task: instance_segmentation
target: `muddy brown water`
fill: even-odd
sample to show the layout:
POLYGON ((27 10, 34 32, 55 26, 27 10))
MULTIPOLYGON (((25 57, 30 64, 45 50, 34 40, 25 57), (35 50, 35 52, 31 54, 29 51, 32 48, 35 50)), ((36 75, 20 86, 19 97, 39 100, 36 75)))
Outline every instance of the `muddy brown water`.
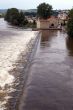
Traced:
POLYGON ((39 43, 38 46, 36 54, 34 60, 33 60, 29 69, 29 75, 25 90, 24 91, 20 102, 19 109, 20 110, 73 110, 73 39, 69 38, 68 37, 66 33, 62 31, 42 31, 42 35, 39 43))
POLYGON ((26 80, 28 75, 25 74, 25 71, 26 65, 29 65, 31 61, 33 55, 30 54, 33 53, 34 55, 34 52, 31 52, 35 50, 31 48, 35 47, 33 46, 39 41, 36 41, 39 33, 37 32, 31 31, 31 29, 21 29, 17 27, 14 27, 8 24, 7 23, 2 17, 0 20, 0 110, 16 110, 17 106, 16 106, 18 103, 20 96, 22 93, 22 89, 26 80))
MULTIPOLYGON (((18 86, 17 87, 17 91, 21 91, 22 92, 21 95, 19 102, 15 102, 19 100, 16 97, 20 94, 16 94, 19 92, 17 92, 9 95, 14 97, 11 98, 14 100, 10 100, 8 104, 7 105, 7 110, 15 110, 14 104, 16 106, 16 110, 73 110, 73 39, 68 37, 66 33, 62 31, 54 31, 50 30, 50 31, 43 30, 41 33, 41 37, 39 37, 39 43, 38 41, 37 51, 36 51, 32 61, 30 61, 30 66, 29 66, 27 71, 26 71, 28 75, 28 81, 27 79, 25 87, 24 85, 24 79, 25 74, 24 76, 25 57, 23 55, 23 58, 19 60, 23 63, 19 62, 19 65, 15 68, 14 73, 16 73, 16 77, 15 77, 20 85, 18 86), (20 76, 21 81, 18 78, 19 73, 23 73, 20 76), (19 89, 23 88, 20 86, 24 86, 23 91, 19 89), (15 104, 17 103, 17 105, 15 104), (22 82, 19 82, 20 81, 22 82)), ((11 32, 13 30, 15 30, 12 26, 8 25, 3 19, 0 19, 0 41, 4 41, 6 34, 5 36, 4 29, 7 33, 9 39, 12 34, 14 37, 15 33, 11 32), (9 33, 8 30, 12 30, 9 33)), ((0 90, 0 110, 4 110, 5 106, 4 108, 5 103, 7 103, 3 101, 7 99, 3 98, 6 96, 8 97, 8 93, 5 91, 0 90), (1 106, 2 104, 3 106, 1 106), (1 103, 2 102, 4 103, 1 103)), ((1 61, 1 57, 0 59, 1 61)), ((1 46, 2 48, 2 45, 1 46)))

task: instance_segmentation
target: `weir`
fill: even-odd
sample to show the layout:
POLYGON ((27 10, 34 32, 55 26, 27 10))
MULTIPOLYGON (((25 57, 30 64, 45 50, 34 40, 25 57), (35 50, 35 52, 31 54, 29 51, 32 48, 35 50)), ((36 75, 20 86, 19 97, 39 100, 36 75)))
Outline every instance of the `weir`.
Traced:
POLYGON ((0 31, 0 79, 0 106, 0 110, 37 110, 50 110, 73 110, 73 39, 68 37, 66 33, 66 32, 59 30, 41 30, 41 33, 36 31, 27 31, 20 29, 13 29, 8 27, 8 28, 3 30, 2 28, 0 31))
MULTIPOLYGON (((7 29, 1 29, 0 32, 0 110, 8 109, 6 110, 12 110, 16 109, 16 103, 17 103, 19 99, 18 99, 20 95, 26 79, 27 75, 25 75, 25 69, 28 63, 29 62, 30 62, 32 58, 30 60, 31 53, 33 53, 32 50, 34 47, 36 43, 38 38, 39 32, 31 31, 27 31, 26 29, 26 31, 19 29, 14 29, 16 30, 9 29, 8 31, 8 27, 7 29)), ((2 23, 2 20, 1 21, 2 23)))

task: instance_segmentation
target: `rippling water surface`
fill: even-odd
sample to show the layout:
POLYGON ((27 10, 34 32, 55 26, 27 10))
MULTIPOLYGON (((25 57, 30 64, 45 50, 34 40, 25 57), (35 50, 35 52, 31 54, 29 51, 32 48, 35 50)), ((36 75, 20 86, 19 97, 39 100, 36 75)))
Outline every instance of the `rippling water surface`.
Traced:
POLYGON ((21 103, 19 107, 20 110, 73 110, 73 39, 69 38, 68 37, 66 33, 62 31, 42 31, 42 34, 40 42, 38 45, 38 48, 35 57, 29 70, 29 75, 27 83, 22 96, 21 103))
POLYGON ((18 110, 16 109, 23 110, 73 110, 73 39, 68 37, 66 33, 62 31, 54 31, 50 30, 50 31, 43 30, 41 33, 41 38, 39 38, 39 40, 37 50, 34 58, 30 64, 31 64, 26 70, 25 68, 28 61, 28 57, 31 56, 27 53, 31 53, 33 43, 36 37, 37 33, 38 32, 27 31, 21 30, 23 29, 18 29, 9 25, 2 19, 0 19, 0 110, 4 110, 5 108, 8 110, 18 110), (27 74, 28 76, 26 83, 25 85, 25 81, 27 74))
POLYGON ((22 66, 22 63, 26 63, 27 62, 26 55, 31 50, 33 42, 35 39, 37 35, 37 32, 27 31, 27 30, 25 31, 21 29, 15 29, 9 25, 2 19, 0 19, 0 110, 4 110, 6 106, 9 107, 5 109, 10 110, 12 109, 8 106, 12 106, 7 104, 8 100, 9 99, 14 98, 11 95, 11 93, 15 91, 14 86, 18 85, 19 81, 20 81, 19 78, 20 70, 23 70, 24 66, 22 66), (17 72, 16 69, 19 69, 17 72))

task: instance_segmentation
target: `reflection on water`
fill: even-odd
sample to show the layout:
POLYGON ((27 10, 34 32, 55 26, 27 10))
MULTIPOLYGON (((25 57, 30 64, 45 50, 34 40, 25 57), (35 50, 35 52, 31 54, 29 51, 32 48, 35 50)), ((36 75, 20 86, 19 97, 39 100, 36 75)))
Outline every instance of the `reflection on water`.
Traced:
POLYGON ((47 42, 51 40, 52 38, 56 36, 57 32, 56 32, 52 30, 51 31, 51 32, 47 30, 44 30, 40 32, 42 33, 41 36, 42 34, 41 39, 41 43, 47 42))
POLYGON ((51 31, 42 31, 41 42, 40 42, 41 44, 39 48, 38 47, 39 51, 36 54, 31 66, 29 70, 29 77, 27 82, 26 87, 22 96, 20 107, 20 110, 73 110, 73 52, 73 40, 68 38, 67 39, 67 34, 62 31, 53 31, 49 30, 51 31))
POLYGON ((46 30, 48 31, 43 30, 42 32, 41 43, 43 47, 45 46, 45 47, 50 46, 50 48, 55 49, 53 48, 57 49, 66 50, 66 45, 65 40, 67 36, 66 33, 59 31, 55 31, 51 30, 53 31, 50 31, 46 30), (44 46, 43 46, 43 45, 44 45, 44 46))
POLYGON ((46 46, 50 46, 50 41, 54 35, 54 31, 53 30, 50 34, 48 30, 46 31, 44 30, 40 32, 42 33, 41 36, 42 34, 41 41, 43 48, 46 46))
POLYGON ((67 37, 66 41, 66 45, 70 56, 73 56, 73 38, 67 37))

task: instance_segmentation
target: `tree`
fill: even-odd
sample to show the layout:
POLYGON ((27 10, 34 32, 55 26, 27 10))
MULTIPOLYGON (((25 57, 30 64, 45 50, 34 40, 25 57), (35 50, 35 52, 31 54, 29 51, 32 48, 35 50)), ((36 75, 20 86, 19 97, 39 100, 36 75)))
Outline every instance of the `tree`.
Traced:
POLYGON ((21 11, 20 13, 19 10, 15 8, 10 8, 12 9, 8 9, 6 15, 5 16, 5 20, 12 24, 12 25, 23 26, 27 24, 28 22, 25 17, 24 13, 21 11))
POLYGON ((36 17, 37 13, 35 12, 25 12, 25 15, 31 17, 36 17))
POLYGON ((37 8, 37 16, 40 18, 46 19, 51 16, 52 12, 52 6, 48 4, 44 3, 40 4, 37 8))
POLYGON ((73 18, 73 8, 70 10, 69 11, 68 16, 69 18, 73 18))
POLYGON ((10 8, 12 9, 8 9, 6 14, 5 19, 6 20, 12 24, 17 25, 18 25, 18 21, 19 13, 18 9, 14 8, 10 8))
POLYGON ((24 22, 25 16, 23 12, 21 12, 23 11, 19 12, 18 23, 18 25, 22 26, 24 22))
POLYGON ((70 37, 73 37, 73 10, 72 8, 69 12, 68 17, 69 17, 67 25, 67 32, 70 37))

